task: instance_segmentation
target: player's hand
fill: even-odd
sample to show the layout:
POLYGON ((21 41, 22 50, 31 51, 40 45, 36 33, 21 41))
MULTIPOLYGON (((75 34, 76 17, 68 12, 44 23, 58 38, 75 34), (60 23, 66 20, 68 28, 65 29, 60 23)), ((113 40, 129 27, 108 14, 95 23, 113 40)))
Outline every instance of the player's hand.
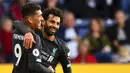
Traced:
POLYGON ((33 43, 36 43, 33 36, 31 32, 29 32, 25 34, 24 39, 23 46, 27 49, 32 48, 33 43))
POLYGON ((53 72, 51 73, 55 73, 54 69, 50 66, 48 68, 53 72))

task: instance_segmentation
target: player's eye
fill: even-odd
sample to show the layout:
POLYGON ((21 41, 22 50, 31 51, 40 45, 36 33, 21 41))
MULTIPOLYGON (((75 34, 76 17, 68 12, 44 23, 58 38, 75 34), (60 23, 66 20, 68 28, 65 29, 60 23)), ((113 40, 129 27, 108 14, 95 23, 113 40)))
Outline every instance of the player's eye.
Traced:
POLYGON ((57 25, 60 25, 59 21, 58 23, 57 21, 57 25))
POLYGON ((51 20, 50 21, 51 23, 55 24, 55 21, 51 20))

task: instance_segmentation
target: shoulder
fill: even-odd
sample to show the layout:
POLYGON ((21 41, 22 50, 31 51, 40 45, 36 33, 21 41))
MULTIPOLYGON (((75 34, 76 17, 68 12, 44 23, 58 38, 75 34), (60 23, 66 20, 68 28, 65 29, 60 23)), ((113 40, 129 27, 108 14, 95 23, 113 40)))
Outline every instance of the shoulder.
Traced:
POLYGON ((37 41, 41 41, 40 36, 36 34, 37 35, 33 35, 35 36, 35 40, 37 41))
POLYGON ((25 36, 24 35, 24 33, 23 35, 21 31, 20 33, 20 30, 16 28, 13 30, 13 34, 17 34, 25 36))
POLYGON ((70 51, 67 45, 62 39, 58 38, 57 37, 57 41, 59 45, 60 46, 62 51, 69 52, 70 51))
POLYGON ((112 29, 110 30, 115 29, 117 28, 117 24, 115 24, 109 27, 109 29, 112 29))
POLYGON ((92 32, 88 32, 88 33, 85 38, 88 39, 89 39, 93 38, 92 34, 90 33, 92 32))
POLYGON ((13 23, 14 25, 19 24, 25 24, 23 22, 19 20, 17 20, 13 21, 13 23))
POLYGON ((93 55, 89 55, 86 57, 86 61, 92 63, 93 63, 97 62, 96 57, 93 55))
POLYGON ((18 43, 21 45, 24 43, 22 43, 24 40, 24 35, 21 33, 20 32, 18 29, 16 29, 13 31, 12 38, 12 42, 14 46, 17 42, 18 43))
POLYGON ((35 36, 35 40, 36 42, 34 46, 38 47, 41 46, 41 41, 40 36, 36 35, 35 36))
POLYGON ((66 44, 65 41, 64 41, 61 39, 57 37, 58 38, 56 38, 59 44, 64 44, 65 45, 66 44))
POLYGON ((101 36, 103 38, 108 38, 108 36, 107 35, 103 33, 101 36))
POLYGON ((114 29, 117 28, 117 24, 114 24, 111 26, 106 27, 106 30, 109 31, 114 29))

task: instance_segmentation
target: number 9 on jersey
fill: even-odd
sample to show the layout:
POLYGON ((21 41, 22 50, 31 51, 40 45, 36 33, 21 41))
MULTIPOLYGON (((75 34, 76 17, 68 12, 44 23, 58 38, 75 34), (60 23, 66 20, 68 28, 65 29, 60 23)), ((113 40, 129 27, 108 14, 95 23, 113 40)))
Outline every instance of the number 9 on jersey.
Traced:
POLYGON ((18 66, 22 55, 22 52, 20 44, 16 44, 14 48, 14 53, 17 59, 16 64, 14 65, 18 66))

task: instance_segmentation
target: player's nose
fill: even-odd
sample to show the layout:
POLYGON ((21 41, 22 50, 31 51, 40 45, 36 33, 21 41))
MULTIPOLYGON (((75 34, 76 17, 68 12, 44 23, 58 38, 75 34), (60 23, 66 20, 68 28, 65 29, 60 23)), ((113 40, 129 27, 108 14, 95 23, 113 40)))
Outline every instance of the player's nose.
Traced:
POLYGON ((44 20, 44 19, 41 15, 41 21, 44 20))

